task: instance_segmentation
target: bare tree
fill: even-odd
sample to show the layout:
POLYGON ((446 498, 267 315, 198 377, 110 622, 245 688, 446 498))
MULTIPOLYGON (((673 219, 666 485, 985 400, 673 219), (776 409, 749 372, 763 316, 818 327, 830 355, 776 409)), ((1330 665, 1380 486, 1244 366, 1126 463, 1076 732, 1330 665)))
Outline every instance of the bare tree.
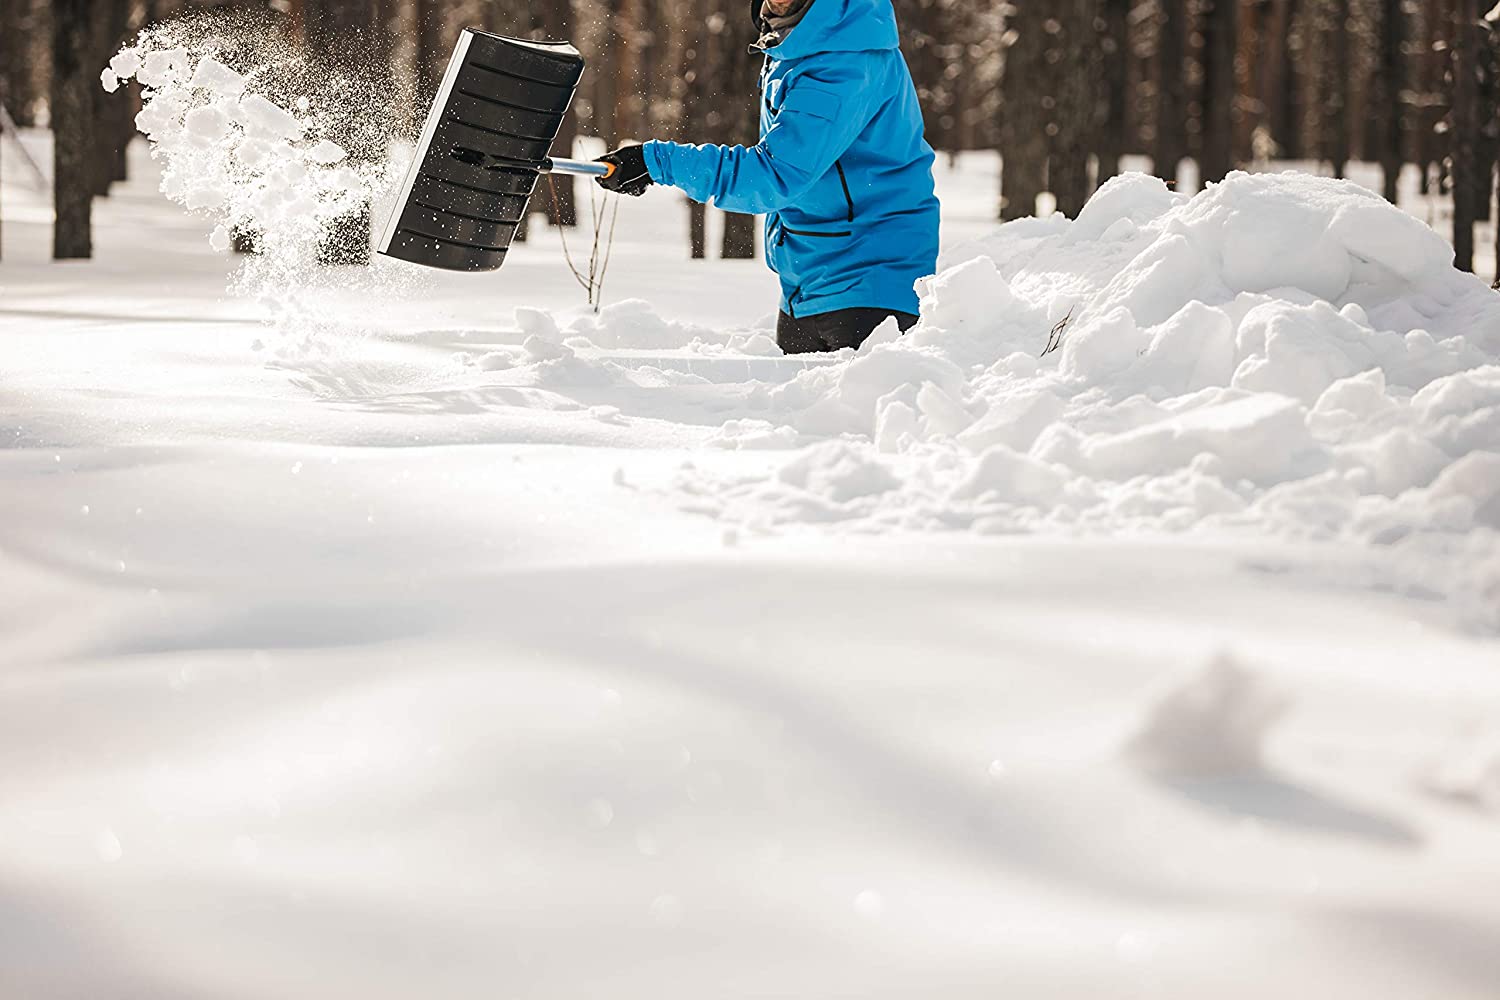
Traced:
POLYGON ((1335 177, 1344 178, 1350 158, 1350 98, 1351 76, 1350 37, 1352 15, 1351 0, 1332 0, 1329 23, 1326 30, 1331 58, 1327 61, 1324 85, 1324 111, 1323 118, 1327 148, 1326 156, 1332 165, 1335 177))
POLYGON ((1102 59, 1102 91, 1100 103, 1101 121, 1098 138, 1098 179, 1100 183, 1119 173, 1128 142, 1127 128, 1131 94, 1129 57, 1131 33, 1131 0, 1102 0, 1102 16, 1103 32, 1099 43, 1102 59))
POLYGON ((1006 24, 1006 40, 1002 114, 1000 133, 1003 162, 1000 216, 1004 222, 1026 217, 1035 213, 1037 199, 1046 189, 1048 123, 1043 94, 1037 90, 1037 81, 1049 74, 1047 55, 1049 43, 1046 27, 1048 18, 1042 4, 1032 0, 1013 0, 1006 24))
POLYGON ((93 24, 94 4, 86 0, 55 0, 52 6, 52 59, 51 114, 54 145, 54 200, 55 214, 53 255, 56 260, 92 257, 92 202, 94 191, 94 150, 91 142, 94 118, 93 94, 98 85, 97 49, 93 24))
POLYGON ((1186 63, 1186 39, 1192 29, 1190 11, 1187 0, 1157 0, 1159 7, 1159 37, 1157 53, 1159 68, 1159 95, 1156 120, 1156 138, 1153 156, 1156 175, 1170 184, 1176 185, 1181 161, 1188 155, 1187 115, 1188 105, 1186 63))
POLYGON ((1454 241, 1456 266, 1462 270, 1473 272, 1475 251, 1474 228, 1478 214, 1478 197, 1480 190, 1488 192, 1488 184, 1482 184, 1478 169, 1479 96, 1478 91, 1478 17, 1477 0, 1456 0, 1454 22, 1453 99, 1452 126, 1453 139, 1452 168, 1454 191, 1454 241))
POLYGON ((1053 65, 1069 67, 1066 72, 1055 73, 1052 103, 1053 114, 1046 130, 1049 139, 1048 186, 1056 199, 1057 210, 1075 219, 1093 190, 1089 171, 1090 155, 1096 148, 1098 119, 1100 62, 1096 18, 1097 0, 1057 0, 1045 27, 1054 48, 1053 65))
POLYGON ((1397 202, 1400 173, 1405 160, 1403 97, 1406 87, 1406 63, 1403 54, 1407 34, 1406 15, 1403 0, 1381 0, 1380 59, 1376 79, 1376 100, 1381 129, 1379 152, 1384 174, 1384 196, 1393 204, 1397 202))
MULTIPOLYGON (((113 183, 127 179, 126 156, 129 139, 135 131, 132 87, 126 84, 111 94, 98 87, 92 89, 95 114, 96 167, 93 190, 96 196, 107 196, 113 183)), ((104 0, 94 6, 101 9, 95 26, 99 34, 94 61, 100 68, 112 57, 129 32, 132 4, 131 0, 104 0)))
MULTIPOLYGON (((710 35, 708 46, 711 64, 717 67, 709 100, 709 135, 727 144, 754 145, 759 139, 759 102, 757 90, 757 60, 749 51, 756 38, 755 25, 741 0, 711 0, 715 15, 708 19, 710 35)), ((726 259, 753 259, 756 255, 757 217, 726 212, 721 255, 726 259)))
POLYGON ((1201 169, 1203 183, 1222 181, 1234 166, 1234 120, 1237 94, 1235 60, 1238 47, 1239 0, 1204 0, 1203 35, 1204 94, 1201 169))

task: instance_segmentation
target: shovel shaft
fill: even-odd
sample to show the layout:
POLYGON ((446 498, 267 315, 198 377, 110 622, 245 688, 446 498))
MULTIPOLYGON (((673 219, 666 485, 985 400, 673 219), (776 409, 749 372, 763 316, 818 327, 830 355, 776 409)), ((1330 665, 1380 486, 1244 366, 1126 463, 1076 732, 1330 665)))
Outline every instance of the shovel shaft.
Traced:
POLYGON ((552 158, 544 162, 543 172, 552 172, 604 178, 608 178, 615 172, 616 168, 614 164, 599 162, 590 162, 556 158, 552 158))

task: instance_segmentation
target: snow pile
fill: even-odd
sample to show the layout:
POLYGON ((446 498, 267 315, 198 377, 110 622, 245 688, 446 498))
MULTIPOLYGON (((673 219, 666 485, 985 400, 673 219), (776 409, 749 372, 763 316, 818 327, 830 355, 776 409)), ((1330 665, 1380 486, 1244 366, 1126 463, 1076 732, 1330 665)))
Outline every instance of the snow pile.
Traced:
POLYGON ((1307 539, 1348 539, 1393 547, 1410 556, 1404 586, 1467 593, 1478 616, 1500 621, 1500 296, 1452 267, 1452 250, 1428 227, 1353 184, 1299 175, 1235 176, 1189 200, 1145 175, 1125 175, 1104 186, 1075 222, 1025 220, 954 256, 922 289, 922 323, 905 338, 883 328, 859 352, 750 397, 747 414, 803 436, 845 442, 798 459, 845 468, 853 450, 895 469, 900 481, 854 511, 840 476, 764 477, 693 487, 694 496, 717 493, 722 515, 766 528, 825 517, 831 503, 860 529, 1128 532, 1250 530, 1307 539))
POLYGON ((1260 771, 1266 737, 1290 706, 1286 698, 1271 688, 1265 680, 1227 655, 1220 655, 1199 672, 1167 690, 1156 701, 1143 726, 1126 747, 1128 755, 1148 771, 1167 775, 1201 777, 1232 776, 1260 771))
POLYGON ((310 347, 323 326, 340 323, 305 293, 321 287, 355 288, 363 295, 402 291, 415 272, 379 263, 363 277, 319 266, 322 261, 348 255, 344 243, 368 239, 368 227, 348 224, 389 195, 400 174, 389 152, 395 135, 389 95, 373 83, 351 75, 318 71, 276 28, 244 20, 218 17, 180 20, 151 28, 112 58, 100 79, 108 92, 133 79, 142 86, 142 109, 136 120, 163 166, 161 189, 171 200, 217 221, 211 245, 223 253, 238 236, 252 243, 258 252, 247 260, 236 279, 236 292, 257 296, 270 307, 281 328, 310 347))

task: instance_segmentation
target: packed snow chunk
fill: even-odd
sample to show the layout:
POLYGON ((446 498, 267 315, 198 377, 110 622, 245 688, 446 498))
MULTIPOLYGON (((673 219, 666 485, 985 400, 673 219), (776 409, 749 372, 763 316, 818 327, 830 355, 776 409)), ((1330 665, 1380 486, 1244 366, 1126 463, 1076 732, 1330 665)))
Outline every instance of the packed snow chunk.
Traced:
POLYGON ((134 77, 147 88, 162 88, 180 80, 185 74, 190 58, 186 50, 180 47, 149 52, 134 77))
POLYGON ((296 117, 259 94, 251 94, 238 101, 236 119, 250 134, 265 138, 280 139, 299 139, 305 130, 296 117))
POLYGON ((1268 393, 1225 398, 1121 434, 1101 435, 1084 441, 1081 456, 1094 475, 1109 479, 1124 480, 1186 466, 1205 453, 1217 459, 1216 469, 1223 480, 1246 480, 1264 487, 1304 475, 1322 453, 1307 431, 1304 407, 1287 397, 1268 393))
POLYGON ((184 129, 187 135, 200 144, 205 145, 217 144, 227 138, 232 129, 232 124, 228 116, 218 108, 213 106, 206 106, 193 109, 184 118, 184 129))
POLYGON ((1204 389, 1228 384, 1236 366, 1235 326, 1226 312, 1199 302, 1190 302, 1167 322, 1149 332, 1150 342, 1123 381, 1126 387, 1146 392, 1154 398, 1182 395, 1204 389))
POLYGON ((1450 418, 1467 416, 1500 407, 1500 365, 1489 365, 1468 371, 1454 374, 1434 381, 1413 396, 1412 405, 1425 423, 1434 423, 1450 418))
POLYGON ((1491 367, 1458 374, 1436 382, 1416 396, 1412 408, 1422 415, 1429 436, 1451 454, 1460 455, 1483 450, 1500 452, 1500 368, 1491 367), (1465 401, 1469 402, 1466 409, 1460 405, 1465 401))
POLYGON ((220 208, 226 204, 229 195, 226 189, 207 182, 192 185, 187 188, 180 199, 188 209, 198 211, 210 211, 220 208))
MULTIPOLYGON (((1167 230, 1156 237, 1145 250, 1105 279, 1106 283, 1094 299, 1093 309, 1122 308, 1128 310, 1139 326, 1151 327, 1165 322, 1190 302, 1199 301, 1215 304, 1228 300, 1231 296, 1218 271, 1216 255, 1208 253, 1198 240, 1181 231, 1174 212, 1163 224, 1167 230)), ((1092 269, 1097 263, 1089 261, 1092 269)))
POLYGON ((1365 440, 1340 450, 1339 454, 1344 466, 1362 471, 1364 490, 1393 498, 1410 489, 1429 485, 1451 462, 1451 457, 1429 441, 1407 428, 1396 428, 1372 439, 1365 440))
POLYGON ((954 500, 982 500, 1038 507, 1048 507, 1061 501, 1064 497, 1069 478, 1065 470, 1012 450, 1002 445, 998 445, 981 454, 970 473, 951 494, 954 500))
POLYGON ((779 404, 795 406, 799 398, 806 400, 806 408, 794 425, 804 432, 831 436, 846 433, 873 435, 878 401, 893 391, 929 382, 953 398, 962 398, 966 381, 962 369, 935 350, 917 349, 911 343, 897 343, 858 357, 832 371, 816 369, 801 373, 796 379, 773 394, 773 400, 779 404), (830 377, 835 381, 831 387, 826 384, 830 377))
POLYGON ((1030 307, 1019 302, 991 259, 982 257, 970 260, 936 276, 929 281, 921 302, 922 324, 908 335, 915 346, 937 346, 961 364, 986 363, 1018 351, 1038 351, 1042 345, 1040 333, 1041 319, 1030 307))
MULTIPOLYGON (((1271 292, 1284 288, 1301 289, 1329 302, 1343 298, 1353 277, 1353 261, 1347 248, 1329 230, 1338 211, 1351 200, 1379 200, 1377 196, 1352 183, 1298 174, 1254 175, 1236 172, 1192 200, 1180 217, 1184 228, 1220 254, 1225 284, 1234 292, 1271 292)), ((1386 206, 1392 214, 1400 214, 1394 206, 1386 206)))
POLYGON ((113 69, 107 67, 101 71, 100 79, 102 88, 108 93, 114 94, 122 83, 113 69))
POLYGON ((1464 510, 1474 525, 1500 530, 1500 452, 1476 452, 1461 459, 1443 471, 1426 492, 1429 505, 1453 505, 1464 510))
POLYGON ((200 60, 188 85, 193 88, 206 89, 219 96, 228 97, 238 97, 246 89, 246 81, 245 77, 212 57, 205 57, 200 60))
POLYGON ((133 47, 123 49, 110 60, 108 68, 120 81, 135 77, 142 65, 141 57, 138 49, 133 47))
POLYGON ((1455 254, 1452 246, 1432 228, 1414 216, 1395 209, 1382 199, 1351 199, 1338 209, 1329 227, 1329 235, 1357 258, 1378 264, 1397 277, 1413 282, 1451 270, 1455 254))
POLYGON ((1136 171, 1118 175, 1106 182, 1089 200, 1075 222, 1067 229, 1069 242, 1091 241, 1114 242, 1122 235, 1118 228, 1121 221, 1130 223, 1130 231, 1135 231, 1159 219, 1169 211, 1187 201, 1187 197, 1173 193, 1162 179, 1136 171))
POLYGON ((924 382, 916 395, 916 405, 923 418, 922 424, 926 437, 955 437, 973 424, 973 419, 959 401, 931 382, 924 382))
POLYGON ((1361 327, 1325 302, 1302 306, 1281 302, 1271 302, 1253 308, 1241 324, 1238 339, 1242 359, 1230 384, 1245 389, 1290 395, 1312 406, 1334 382, 1369 369, 1376 363, 1375 336, 1367 327, 1361 327))
POLYGON ((1130 311, 1124 308, 1117 308, 1105 315, 1084 321, 1079 327, 1067 333, 1063 342, 1063 370, 1095 384, 1105 382, 1130 367, 1147 344, 1130 311))
POLYGON ((884 453, 897 453, 905 450, 919 439, 919 418, 913 405, 902 398, 903 393, 898 390, 881 399, 877 405, 875 433, 875 442, 877 450, 884 453))
POLYGON ((857 353, 866 354, 883 345, 897 343, 904 335, 894 316, 889 316, 879 324, 876 328, 857 349, 857 353))
POLYGON ((597 317, 586 317, 572 324, 572 332, 586 337, 599 347, 611 349, 668 349, 685 347, 700 335, 707 335, 712 332, 694 328, 662 318, 651 303, 640 299, 629 299, 604 307, 597 317))
POLYGON ((528 336, 523 343, 522 347, 527 363, 538 363, 559 360, 568 360, 576 358, 576 353, 570 348, 562 344, 550 341, 537 336, 528 336))
POLYGON ((307 152, 307 158, 311 161, 322 165, 329 166, 342 162, 347 158, 347 152, 340 145, 324 138, 307 152))
POLYGON ((559 325, 551 313, 545 310, 529 307, 517 307, 514 311, 514 321, 519 331, 526 337, 535 337, 550 341, 558 341, 562 339, 559 325))
POLYGON ((777 477, 781 483, 793 486, 835 503, 842 504, 899 489, 901 484, 890 468, 878 460, 867 450, 847 442, 828 442, 809 449, 780 470, 777 477))
POLYGON ((1388 393, 1385 372, 1376 368, 1350 377, 1336 381, 1321 394, 1309 415, 1309 426, 1321 440, 1342 440, 1363 429, 1371 422, 1400 411, 1400 405, 1388 393))
POLYGON ((713 447, 737 450, 773 450, 798 448, 801 442, 801 435, 791 427, 774 425, 767 421, 747 419, 735 419, 727 422, 707 439, 706 444, 713 447))
POLYGON ((1050 389, 1027 389, 1005 394, 994 399, 982 416, 958 436, 958 441, 970 451, 981 452, 997 445, 1003 445, 1017 452, 1028 452, 1043 431, 1062 419, 1067 408, 1063 399, 1050 389))
POLYGON ((223 225, 218 225, 213 230, 210 237, 210 245, 215 251, 222 252, 229 250, 232 244, 232 238, 228 228, 223 225))
POLYGON ((1259 675, 1227 655, 1220 655, 1192 676, 1178 682, 1156 698, 1142 726, 1126 746, 1127 755, 1145 770, 1174 777, 1227 777, 1261 772, 1267 735, 1290 708, 1290 701, 1259 675))

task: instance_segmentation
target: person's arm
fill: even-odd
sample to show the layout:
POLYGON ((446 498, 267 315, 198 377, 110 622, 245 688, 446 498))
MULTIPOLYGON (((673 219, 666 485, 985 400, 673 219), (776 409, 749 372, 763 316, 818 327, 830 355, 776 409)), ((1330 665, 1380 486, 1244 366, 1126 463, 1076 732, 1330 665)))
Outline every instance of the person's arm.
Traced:
POLYGON ((657 141, 646 143, 643 155, 653 181, 678 187, 699 202, 711 201, 721 210, 749 214, 776 212, 794 204, 841 157, 866 126, 873 113, 870 82, 877 63, 868 53, 837 53, 815 63, 788 79, 783 105, 764 138, 754 146, 689 145, 657 141))

